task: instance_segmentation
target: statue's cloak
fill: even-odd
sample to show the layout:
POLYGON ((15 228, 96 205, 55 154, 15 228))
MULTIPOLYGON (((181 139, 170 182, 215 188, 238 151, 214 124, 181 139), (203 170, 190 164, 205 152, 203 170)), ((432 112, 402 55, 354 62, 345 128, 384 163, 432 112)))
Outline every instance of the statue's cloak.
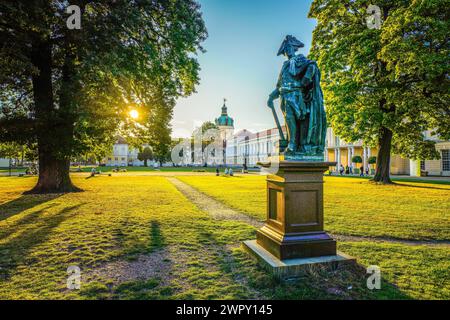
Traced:
POLYGON ((298 104, 300 106, 304 105, 309 116, 308 134, 306 144, 317 148, 316 152, 323 152, 325 147, 325 143, 327 127, 326 117, 324 105, 323 93, 320 86, 321 74, 316 62, 311 60, 309 60, 302 55, 297 55, 290 63, 289 72, 297 78, 301 83, 302 101, 298 104))

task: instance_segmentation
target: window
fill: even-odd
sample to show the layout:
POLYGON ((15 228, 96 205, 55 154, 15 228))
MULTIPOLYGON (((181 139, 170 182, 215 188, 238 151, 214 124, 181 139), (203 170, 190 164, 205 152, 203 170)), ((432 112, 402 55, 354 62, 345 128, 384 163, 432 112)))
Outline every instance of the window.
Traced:
POLYGON ((425 160, 421 160, 420 163, 420 170, 425 171, 425 160))
POLYGON ((445 171, 450 171, 450 150, 448 149, 446 150, 442 150, 442 170, 445 171))

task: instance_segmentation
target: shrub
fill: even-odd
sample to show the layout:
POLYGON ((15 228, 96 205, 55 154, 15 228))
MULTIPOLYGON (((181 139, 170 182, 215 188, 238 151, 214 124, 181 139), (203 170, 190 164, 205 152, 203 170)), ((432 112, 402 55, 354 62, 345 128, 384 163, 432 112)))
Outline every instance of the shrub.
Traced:
POLYGON ((363 162, 363 158, 362 160, 361 156, 357 155, 355 156, 353 156, 352 159, 352 163, 361 163, 363 162))
POLYGON ((376 156, 372 156, 368 159, 368 163, 371 164, 376 164, 377 158, 376 156))

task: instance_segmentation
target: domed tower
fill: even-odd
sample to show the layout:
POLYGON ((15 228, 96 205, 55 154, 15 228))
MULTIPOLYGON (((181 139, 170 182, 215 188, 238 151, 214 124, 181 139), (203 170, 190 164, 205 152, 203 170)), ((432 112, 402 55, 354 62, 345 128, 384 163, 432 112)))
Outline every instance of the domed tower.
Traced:
POLYGON ((227 140, 231 138, 233 136, 234 130, 234 119, 229 116, 228 116, 226 103, 226 99, 224 99, 224 103, 222 107, 222 109, 221 116, 215 120, 215 123, 218 127, 221 133, 221 137, 223 140, 227 140))

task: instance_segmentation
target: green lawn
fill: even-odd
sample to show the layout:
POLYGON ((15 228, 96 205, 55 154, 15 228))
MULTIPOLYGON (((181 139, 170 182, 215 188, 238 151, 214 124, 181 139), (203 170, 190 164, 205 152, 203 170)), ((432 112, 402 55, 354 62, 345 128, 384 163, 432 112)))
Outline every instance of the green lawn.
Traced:
MULTIPOLYGON (((0 299, 262 299, 351 299, 418 298, 449 299, 449 248, 363 242, 339 242, 339 249, 357 257, 360 267, 341 267, 337 270, 311 269, 296 281, 280 282, 263 271, 241 248, 241 241, 255 238, 255 228, 243 222, 224 220, 214 220, 206 213, 198 209, 175 188, 166 178, 158 176, 101 176, 89 179, 74 175, 74 183, 83 188, 85 192, 61 195, 21 195, 23 191, 30 189, 36 181, 36 177, 0 177, 0 299), (382 290, 369 291, 365 286, 366 276, 364 266, 377 263, 382 269, 382 290), (67 269, 71 264, 81 267, 82 290, 66 289, 67 269)), ((253 203, 257 207, 264 207, 265 198, 260 189, 250 200, 248 187, 263 188, 265 182, 259 177, 218 178, 213 176, 208 178, 215 189, 239 197, 240 205, 253 203)), ((435 235, 448 233, 448 220, 443 219, 442 231, 435 235)), ((343 179, 335 181, 336 186, 349 187, 343 179)), ((200 181, 205 185, 204 177, 193 177, 192 183, 200 181)), ((427 220, 415 219, 419 225, 427 220)), ((355 223, 355 228, 367 228, 355 223)), ((442 190, 429 189, 435 193, 442 190)))
MULTIPOLYGON (((25 172, 26 170, 26 168, 12 168, 11 170, 12 174, 14 172, 25 172)), ((0 173, 9 173, 10 171, 10 169, 8 168, 0 168, 0 173)))
MULTIPOLYGON (((328 231, 345 235, 381 237, 421 240, 450 240, 450 186, 421 183, 399 182, 395 185, 383 186, 373 184, 364 179, 336 177, 325 177, 324 192, 325 227, 328 231)), ((216 177, 184 176, 179 179, 234 208, 260 220, 264 220, 266 215, 266 184, 264 176, 216 177)))
MULTIPOLYGON (((215 172, 217 168, 207 167, 160 167, 156 169, 150 166, 147 167, 129 166, 127 167, 119 167, 119 169, 124 169, 128 172, 215 172)), ((96 166, 82 166, 81 168, 82 172, 91 172, 92 168, 96 168, 96 169, 106 173, 106 172, 110 172, 117 167, 103 166, 102 167, 96 166)), ((72 172, 76 172, 78 169, 77 165, 70 168, 72 172)), ((225 169, 220 169, 221 173, 225 169)))

